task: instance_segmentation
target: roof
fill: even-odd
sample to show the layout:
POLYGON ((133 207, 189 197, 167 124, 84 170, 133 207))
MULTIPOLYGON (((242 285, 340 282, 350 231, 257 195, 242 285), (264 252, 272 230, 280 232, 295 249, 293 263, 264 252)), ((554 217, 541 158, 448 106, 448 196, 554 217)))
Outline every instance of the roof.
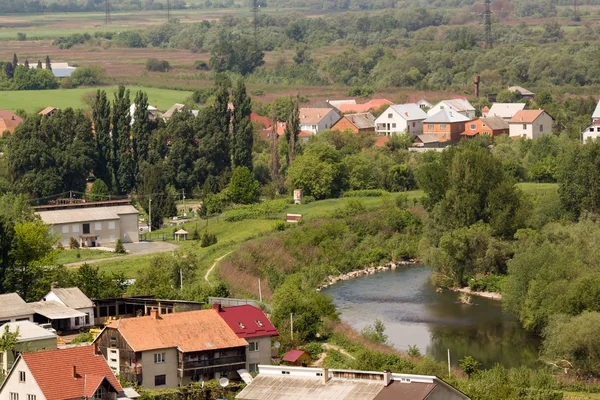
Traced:
POLYGON ((278 331, 270 321, 262 310, 251 305, 240 305, 242 306, 224 307, 219 307, 219 315, 235 333, 239 338, 247 338, 267 336, 278 336, 278 331))
POLYGON ((339 113, 339 109, 333 105, 327 100, 319 100, 321 101, 317 101, 310 106, 309 108, 323 108, 332 109, 338 113, 339 113))
POLYGON ((72 318, 79 317, 85 317, 86 314, 66 306, 56 301, 43 301, 39 302, 33 302, 29 304, 32 309, 34 313, 41 315, 51 320, 55 320, 72 318))
POLYGON ((358 129, 365 129, 374 128, 375 118, 371 113, 361 113, 357 114, 348 114, 343 117, 349 121, 353 125, 358 129))
POLYGON ((458 111, 446 109, 442 109, 437 113, 429 117, 423 121, 424 124, 431 123, 456 123, 467 122, 471 119, 459 113, 458 111))
POLYGON ((390 105, 394 103, 386 99, 374 99, 362 104, 342 104, 338 106, 339 110, 344 113, 359 113, 368 112, 372 110, 378 109, 380 107, 384 105, 390 105))
POLYGON ((8 326, 10 332, 16 332, 18 328, 19 334, 17 340, 19 343, 39 340, 50 339, 57 339, 57 334, 50 331, 41 327, 37 324, 30 321, 17 321, 4 324, 5 325, 0 326, 0 333, 3 333, 6 327, 8 326))
POLYGON ((428 116, 417 104, 409 103, 410 104, 396 105, 389 106, 396 112, 404 119, 407 121, 421 120, 425 120, 428 116))
POLYGON ((338 109, 340 109, 341 104, 342 105, 354 105, 356 104, 356 100, 354 99, 349 99, 345 100, 328 100, 327 102, 338 109))
POLYGON ((379 147, 384 147, 391 139, 387 136, 380 136, 376 137, 374 142, 374 146, 379 147))
POLYGON ((176 103, 163 114, 162 116, 167 119, 172 117, 175 113, 176 112, 180 112, 183 108, 184 110, 185 106, 184 104, 176 103))
POLYGON ((283 361, 292 362, 296 362, 302 355, 306 353, 305 351, 301 350, 291 350, 287 352, 283 358, 283 361))
POLYGON ((185 229, 181 229, 177 231, 176 230, 175 235, 185 235, 190 233, 184 230, 185 229))
POLYGON ((383 388, 375 398, 374 400, 425 400, 429 395, 438 385, 434 383, 412 384, 401 383, 401 382, 394 381, 388 386, 383 388))
POLYGON ((46 108, 39 112, 40 115, 46 115, 52 113, 54 111, 58 110, 58 108, 51 106, 46 107, 46 108))
POLYGON ((448 100, 443 100, 439 103, 443 103, 445 104, 452 109, 460 112, 469 111, 475 111, 475 109, 468 100, 467 100, 463 98, 458 98, 454 99, 448 100))
POLYGON ((14 132, 15 128, 23 122, 23 119, 15 114, 8 110, 0 110, 0 137, 2 132, 6 130, 10 131, 12 133, 14 132))
POLYGON ((27 315, 32 315, 33 311, 27 303, 16 293, 9 293, 0 295, 0 319, 19 317, 27 315))
POLYGON ((417 135, 417 138, 424 144, 440 142, 437 134, 420 134, 422 135, 417 135))
POLYGON ((510 120, 509 123, 533 123, 538 117, 544 113, 544 110, 521 110, 514 115, 510 120))
POLYGON ((120 215, 135 214, 139 214, 139 211, 131 205, 124 206, 94 207, 89 208, 43 211, 36 212, 45 223, 53 225, 70 223, 96 221, 111 220, 118 220, 120 215))
POLYGON ((329 108, 299 108, 300 120, 300 124, 318 124, 333 110, 329 108))
POLYGON ((92 345, 72 348, 22 354, 21 358, 26 364, 47 400, 59 400, 88 397, 92 397, 97 388, 105 378, 118 393, 124 391, 102 355, 94 354, 92 345), (73 366, 75 366, 77 378, 72 378, 73 366))
POLYGON ((498 117, 508 119, 512 118, 517 112, 524 109, 526 105, 525 103, 494 103, 488 112, 488 117, 498 117))
POLYGON ((194 311, 160 315, 157 320, 152 316, 147 316, 136 318, 121 319, 110 324, 107 328, 118 330, 134 351, 144 351, 156 349, 177 348, 183 352, 191 352, 243 346, 247 346, 247 342, 237 336, 215 310, 200 310, 194 311), (139 332, 144 332, 143 336, 139 332))
POLYGON ((273 123, 271 119, 265 116, 262 116, 256 113, 252 112, 250 115, 250 120, 257 123, 262 125, 266 128, 267 128, 271 127, 273 123))
POLYGON ((521 94, 522 95, 531 96, 535 94, 529 90, 519 86, 511 86, 507 89, 510 91, 517 92, 521 94))
POLYGON ((72 74, 77 68, 76 67, 66 66, 68 67, 63 67, 59 68, 55 67, 52 67, 52 72, 55 77, 58 78, 70 77, 72 74))
POLYGON ((507 121, 504 119, 500 117, 481 117, 480 119, 486 126, 491 128, 493 130, 503 130, 509 129, 509 125, 507 121))
POLYGON ((75 309, 90 308, 94 306, 93 302, 77 287, 71 288, 51 288, 50 292, 55 294, 59 298, 62 303, 68 307, 75 309))
POLYGON ((592 120, 596 121, 596 120, 600 119, 600 101, 599 101, 592 115, 592 120))

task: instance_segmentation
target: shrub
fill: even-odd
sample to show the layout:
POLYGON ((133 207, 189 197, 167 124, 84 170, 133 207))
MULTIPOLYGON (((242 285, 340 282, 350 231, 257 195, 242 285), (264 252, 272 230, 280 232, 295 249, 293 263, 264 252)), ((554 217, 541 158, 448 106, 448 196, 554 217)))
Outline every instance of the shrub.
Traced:
POLYGON ((63 246, 62 242, 58 242, 56 246, 57 249, 62 251, 63 249, 64 251, 64 244, 63 246))
POLYGON ((195 90, 191 97, 194 102, 198 104, 205 104, 210 97, 213 93, 213 90, 209 88, 203 88, 195 90))
POLYGON ((251 171, 246 167, 237 167, 233 172, 230 183, 229 189, 233 203, 246 204, 250 204, 258 201, 260 193, 259 188, 259 183, 255 178, 251 171))
POLYGON ((80 246, 78 240, 73 237, 72 236, 69 240, 69 247, 72 249, 79 249, 80 246))
POLYGON ((476 291, 501 292, 502 285, 505 280, 505 277, 497 275, 491 274, 489 275, 478 275, 468 280, 468 285, 471 290, 476 291))
POLYGON ((381 197, 388 193, 387 191, 378 189, 370 189, 366 190, 353 190, 344 192, 341 197, 381 197))
POLYGON ((91 342, 95 339, 94 338, 93 334, 89 332, 82 332, 76 336, 71 342, 72 344, 87 343, 91 342))
POLYGON ((267 217, 273 214, 281 213, 288 205, 288 201, 284 199, 280 199, 278 200, 266 201, 262 203, 239 207, 229 211, 224 214, 224 219, 229 222, 236 221, 240 221, 246 219, 254 219, 263 217, 267 217))
POLYGON ((193 240, 197 241, 201 239, 200 233, 199 232, 197 228, 198 227, 196 227, 193 232, 192 237, 193 240))
POLYGON ((194 68, 198 70, 207 71, 209 70, 209 66, 207 62, 201 60, 197 60, 194 64, 194 68))
POLYGON ((18 32, 17 35, 17 40, 20 41, 25 41, 27 37, 26 33, 18 32))
POLYGON ((251 92, 251 94, 255 96, 264 96, 264 91, 260 89, 258 89, 251 92))
POLYGON ((201 247, 208 247, 217 243, 217 238, 215 234, 205 232, 202 236, 201 241, 201 247))
POLYGON ((95 66, 81 67, 77 68, 72 74, 70 78, 75 86, 83 85, 90 86, 96 85, 102 82, 104 78, 104 67, 97 65, 93 65, 95 66))
POLYGON ((286 223, 283 221, 279 220, 275 222, 274 229, 276 231, 284 231, 286 227, 286 223))
POLYGON ((362 87, 358 86, 354 86, 349 90, 348 95, 351 96, 357 96, 366 98, 371 96, 374 92, 375 91, 371 88, 362 86, 362 87))
POLYGON ((155 58, 150 58, 149 60, 148 58, 146 65, 146 69, 149 71, 168 72, 170 69, 170 65, 168 61, 164 60, 159 60, 155 58))
POLYGON ((120 238, 116 240, 115 248, 114 252, 118 254, 125 254, 126 252, 124 247, 120 238))
POLYGON ((460 360, 459 361, 459 365, 461 369, 464 373, 468 375, 469 379, 475 372, 479 371, 480 363, 471 356, 466 356, 466 357, 460 360))
POLYGON ((319 358, 319 357, 323 352, 323 347, 321 343, 317 342, 311 342, 306 344, 301 348, 305 351, 310 355, 313 360, 315 360, 319 358))

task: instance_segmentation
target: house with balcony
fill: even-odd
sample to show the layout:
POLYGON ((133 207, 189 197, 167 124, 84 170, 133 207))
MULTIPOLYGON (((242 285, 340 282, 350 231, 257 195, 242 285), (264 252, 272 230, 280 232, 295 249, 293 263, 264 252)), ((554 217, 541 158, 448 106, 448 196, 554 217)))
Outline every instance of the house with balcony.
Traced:
POLYGON ((244 305, 228 307, 223 307, 218 303, 214 303, 213 308, 218 311, 219 315, 235 333, 239 338, 243 338, 248 342, 248 346, 246 350, 246 369, 250 372, 257 372, 259 364, 267 365, 271 363, 272 351, 272 338, 276 337, 280 334, 262 310, 252 305, 244 305))
POLYGON ((65 349, 26 353, 20 354, 5 380, 0 387, 0 399, 15 400, 48 400, 81 399, 114 400, 127 398, 122 387, 102 356, 91 346, 84 346, 65 349))
POLYGON ((375 130, 379 136, 390 136, 394 134, 408 133, 413 137, 423 133, 423 121, 429 117, 418 104, 403 104, 401 105, 392 105, 375 120, 375 130))
POLYGON ((218 311, 212 309, 159 315, 158 309, 151 311, 149 316, 120 319, 107 326, 94 341, 106 359, 111 369, 127 381, 136 383, 147 389, 164 388, 174 388, 197 381, 205 381, 225 377, 235 379, 239 377, 237 370, 246 368, 246 349, 248 342, 237 335, 219 315, 218 311))

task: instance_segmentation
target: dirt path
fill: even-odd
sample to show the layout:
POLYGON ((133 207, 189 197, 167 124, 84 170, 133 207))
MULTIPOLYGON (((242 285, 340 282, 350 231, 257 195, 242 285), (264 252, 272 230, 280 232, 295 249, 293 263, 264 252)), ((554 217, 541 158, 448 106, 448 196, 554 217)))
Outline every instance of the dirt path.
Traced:
POLYGON ((209 276, 218 263, 219 262, 224 258, 233 252, 231 251, 218 258, 216 258, 213 264, 210 268, 206 273, 204 277, 204 278, 208 283, 209 281, 209 276))
MULTIPOLYGON (((353 360, 356 360, 356 358, 350 354, 345 350, 336 345, 325 343, 321 346, 326 350, 335 350, 348 357, 353 360)), ((320 367, 324 361, 327 356, 328 352, 324 351, 320 356, 318 360, 316 360, 313 364, 314 367, 320 367)))
POLYGON ((151 254, 163 253, 176 250, 179 246, 165 242, 140 242, 138 243, 124 244, 125 249, 130 252, 126 255, 81 261, 65 264, 65 267, 70 268, 78 267, 84 264, 93 264, 108 261, 117 260, 151 254))

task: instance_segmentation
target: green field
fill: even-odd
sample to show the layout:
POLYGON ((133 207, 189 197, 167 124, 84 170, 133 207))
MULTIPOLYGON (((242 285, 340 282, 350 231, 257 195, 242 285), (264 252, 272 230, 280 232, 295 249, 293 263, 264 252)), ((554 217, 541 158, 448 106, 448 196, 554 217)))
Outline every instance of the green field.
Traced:
POLYGON ((57 250, 57 264, 62 265, 77 262, 81 262, 89 260, 98 259, 108 258, 117 256, 121 255, 115 253, 101 250, 87 249, 79 249, 75 250, 57 250))
MULTIPOLYGON (((60 108, 82 108, 87 107, 82 98, 85 94, 97 90, 96 88, 79 88, 75 89, 40 90, 24 91, 0 91, 0 109, 7 109, 13 111, 19 109, 23 109, 28 112, 36 112, 48 106, 54 106, 60 108)), ((132 92, 130 96, 132 103, 135 97, 135 91, 140 90, 147 92, 149 100, 149 104, 156 106, 161 110, 165 111, 175 103, 180 103, 186 100, 193 92, 162 89, 137 87, 128 87, 132 92)), ((113 94, 117 89, 117 87, 103 87, 102 89, 107 91, 110 100, 112 100, 113 94)))

